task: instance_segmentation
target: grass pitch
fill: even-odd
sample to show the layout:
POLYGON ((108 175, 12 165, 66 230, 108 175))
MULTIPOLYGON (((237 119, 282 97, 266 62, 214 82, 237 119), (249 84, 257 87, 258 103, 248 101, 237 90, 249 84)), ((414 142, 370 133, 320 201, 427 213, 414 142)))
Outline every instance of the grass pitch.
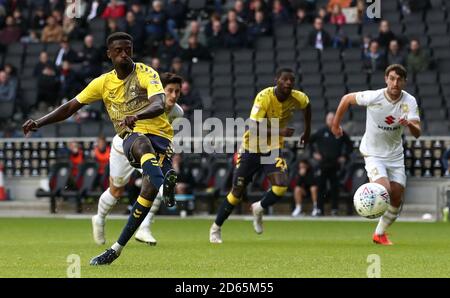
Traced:
POLYGON ((109 246, 118 236, 124 224, 124 220, 108 220, 106 228, 107 244, 99 247, 92 240, 90 219, 66 219, 0 218, 0 277, 65 277, 69 264, 66 258, 73 253, 79 255, 81 262, 81 277, 284 277, 367 277, 368 255, 377 254, 381 259, 381 277, 450 277, 450 224, 440 223, 417 223, 397 222, 390 230, 391 240, 396 244, 390 248, 372 244, 371 236, 377 222, 303 221, 266 221, 264 235, 255 235, 250 221, 230 220, 223 227, 223 245, 213 245, 208 242, 208 234, 211 220, 193 219, 157 219, 152 232, 159 242, 154 248, 137 242, 132 238, 120 257, 110 266, 97 267, 89 266, 89 260, 109 246))

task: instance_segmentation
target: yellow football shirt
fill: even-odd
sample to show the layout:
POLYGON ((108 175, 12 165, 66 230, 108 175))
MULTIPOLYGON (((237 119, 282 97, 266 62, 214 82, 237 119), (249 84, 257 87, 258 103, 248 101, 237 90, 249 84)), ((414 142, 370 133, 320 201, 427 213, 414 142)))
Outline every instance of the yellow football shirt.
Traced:
MULTIPOLYGON (((107 111, 116 131, 119 136, 126 132, 131 132, 132 129, 120 127, 119 123, 127 116, 134 115, 147 108, 150 104, 149 98, 157 94, 164 94, 164 90, 161 82, 158 73, 150 67, 141 63, 135 63, 133 71, 123 80, 118 79, 115 69, 95 79, 80 93, 75 97, 81 104, 89 104, 98 100, 103 100, 107 111)), ((173 129, 168 120, 166 113, 163 113, 155 118, 138 120, 132 132, 134 132, 154 134, 172 140, 173 138, 173 129)))
MULTIPOLYGON (((264 120, 267 120, 268 131, 272 126, 271 122, 276 118, 279 123, 279 129, 286 128, 292 117, 295 110, 305 109, 309 102, 308 96, 302 92, 294 89, 288 99, 283 102, 280 102, 275 95, 275 87, 269 87, 258 93, 255 99, 250 115, 250 119, 260 123, 264 120)), ((275 149, 283 148, 284 144, 284 139, 280 135, 278 138, 279 142, 273 143, 270 137, 258 140, 252 139, 253 137, 248 129, 244 134, 242 146, 246 150, 253 152, 259 152, 266 153, 275 149)))

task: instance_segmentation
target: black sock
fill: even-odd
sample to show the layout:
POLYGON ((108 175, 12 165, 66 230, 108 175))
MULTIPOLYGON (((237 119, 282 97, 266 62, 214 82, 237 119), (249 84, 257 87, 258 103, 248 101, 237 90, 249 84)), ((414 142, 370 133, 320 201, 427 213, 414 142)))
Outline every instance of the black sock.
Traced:
POLYGON ((224 199, 226 200, 224 200, 219 208, 216 218, 215 222, 218 226, 222 226, 225 220, 227 219, 234 209, 235 206, 230 203, 229 202, 227 198, 224 199))
POLYGON ((125 246, 126 244, 133 235, 144 219, 148 213, 150 209, 151 205, 151 201, 145 199, 139 196, 132 209, 126 225, 123 229, 121 234, 117 242, 122 246, 125 246))
POLYGON ((261 206, 265 209, 270 206, 271 206, 277 202, 281 197, 276 195, 272 190, 270 190, 267 192, 266 193, 261 201, 261 206))

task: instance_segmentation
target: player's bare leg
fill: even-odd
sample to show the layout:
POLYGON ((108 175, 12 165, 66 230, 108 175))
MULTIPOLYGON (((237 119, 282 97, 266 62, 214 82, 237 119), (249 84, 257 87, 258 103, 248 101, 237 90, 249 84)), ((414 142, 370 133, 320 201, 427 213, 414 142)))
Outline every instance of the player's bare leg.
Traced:
POLYGON ((302 205, 303 197, 305 194, 304 190, 299 186, 296 186, 294 190, 294 194, 295 208, 291 215, 294 217, 301 215, 302 209, 302 205))
POLYGON ((105 234, 105 223, 106 217, 110 212, 124 192, 124 187, 115 187, 110 176, 110 187, 102 193, 99 199, 98 205, 97 214, 92 217, 92 222, 93 236, 94 240, 98 245, 102 245, 106 243, 105 234))

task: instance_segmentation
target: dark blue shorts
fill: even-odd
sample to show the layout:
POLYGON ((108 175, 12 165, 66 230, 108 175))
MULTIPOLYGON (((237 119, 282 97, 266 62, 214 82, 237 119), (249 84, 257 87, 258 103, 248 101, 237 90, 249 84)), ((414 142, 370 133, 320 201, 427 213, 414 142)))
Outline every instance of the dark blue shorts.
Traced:
POLYGON ((143 136, 147 137, 150 141, 153 148, 155 152, 155 155, 160 165, 162 171, 164 175, 168 170, 172 168, 172 160, 171 160, 173 149, 172 151, 171 141, 163 137, 151 134, 132 133, 123 140, 123 147, 124 153, 131 165, 136 168, 141 168, 140 161, 135 159, 132 154, 131 149, 136 140, 139 136, 143 136))
POLYGON ((246 187, 248 183, 252 180, 253 175, 257 172, 262 169, 265 175, 278 172, 281 173, 287 173, 287 165, 285 159, 281 157, 279 150, 277 150, 275 157, 270 159, 267 163, 261 164, 261 158, 270 156, 272 154, 252 153, 246 151, 239 153, 236 164, 233 177, 233 185, 246 187))

